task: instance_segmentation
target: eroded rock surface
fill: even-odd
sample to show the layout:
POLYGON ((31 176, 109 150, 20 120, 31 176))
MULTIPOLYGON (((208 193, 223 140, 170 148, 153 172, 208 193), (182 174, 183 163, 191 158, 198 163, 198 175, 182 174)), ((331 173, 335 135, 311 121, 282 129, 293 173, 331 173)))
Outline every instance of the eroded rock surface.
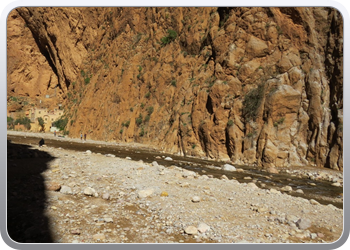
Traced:
POLYGON ((8 109, 13 111, 44 100, 45 105, 51 106, 63 103, 69 120, 67 129, 71 137, 78 137, 83 129, 91 139, 111 141, 138 142, 155 146, 167 152, 199 156, 231 161, 236 164, 257 164, 265 168, 312 165, 342 170, 343 112, 343 21, 340 13, 331 8, 168 8, 64 8, 24 7, 15 9, 9 14, 7 30, 8 92, 8 109), (30 98, 27 104, 10 98, 20 96, 30 98))

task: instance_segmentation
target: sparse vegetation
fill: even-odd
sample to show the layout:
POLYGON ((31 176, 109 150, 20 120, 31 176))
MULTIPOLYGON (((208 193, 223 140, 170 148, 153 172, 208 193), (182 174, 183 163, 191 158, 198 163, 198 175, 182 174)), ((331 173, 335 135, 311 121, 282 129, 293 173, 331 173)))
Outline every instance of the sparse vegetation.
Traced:
POLYGON ((276 30, 277 28, 278 35, 282 35, 283 33, 283 32, 280 26, 276 26, 276 30))
POLYGON ((233 120, 230 119, 227 123, 227 126, 233 126, 234 124, 233 120))
POLYGON ((277 127, 279 125, 283 124, 283 123, 285 119, 285 117, 283 117, 279 119, 275 122, 274 123, 274 127, 277 127))
POLYGON ((171 83, 172 86, 176 87, 176 80, 172 80, 171 83))
POLYGON ((45 125, 44 121, 42 117, 38 117, 37 119, 42 131, 44 131, 45 125))
POLYGON ((250 138, 253 136, 253 133, 251 132, 247 134, 247 137, 250 138))
POLYGON ((251 90, 245 97, 243 103, 243 109, 242 109, 244 117, 249 120, 251 119, 255 120, 257 116, 259 107, 260 107, 262 99, 263 99, 264 91, 264 85, 262 84, 258 86, 258 88, 251 90))
POLYGON ((14 128, 14 119, 11 117, 7 117, 7 124, 11 130, 12 129, 14 128))
POLYGON ((343 122, 341 122, 338 127, 341 132, 343 132, 343 122))
POLYGON ((144 119, 144 121, 145 123, 149 121, 150 119, 150 115, 146 115, 144 119))
POLYGON ((151 106, 147 108, 147 112, 149 116, 150 115, 152 114, 154 110, 153 106, 151 106))
POLYGON ((143 117, 141 113, 137 119, 136 117, 136 123, 139 127, 142 123, 143 117))
POLYGON ((92 77, 92 74, 88 74, 83 71, 85 70, 81 70, 81 76, 84 77, 84 81, 85 85, 89 84, 92 77))
POLYGON ((31 127, 30 123, 31 123, 30 119, 27 117, 19 117, 21 118, 17 118, 14 122, 14 124, 19 124, 24 125, 25 128, 29 130, 31 127))
POLYGON ((123 123, 122 124, 123 127, 127 127, 128 128, 130 124, 130 120, 129 120, 127 121, 126 121, 123 123))
POLYGON ((139 134, 140 137, 143 137, 145 134, 144 128, 142 125, 141 130, 139 134))
POLYGON ((177 36, 177 32, 173 30, 170 29, 166 32, 168 32, 168 35, 162 38, 161 39, 161 44, 164 46, 170 43, 175 40, 177 36))
MULTIPOLYGON (((68 118, 66 117, 64 118, 60 118, 53 122, 52 125, 52 126, 57 127, 60 131, 64 131, 68 122, 68 118)), ((74 122, 72 119, 71 124, 72 126, 72 121, 74 122)))

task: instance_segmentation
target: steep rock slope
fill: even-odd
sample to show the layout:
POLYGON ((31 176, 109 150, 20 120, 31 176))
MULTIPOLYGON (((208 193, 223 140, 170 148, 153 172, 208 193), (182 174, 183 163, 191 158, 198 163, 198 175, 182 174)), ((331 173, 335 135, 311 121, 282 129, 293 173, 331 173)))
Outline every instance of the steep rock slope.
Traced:
POLYGON ((164 151, 231 161, 238 164, 255 164, 265 167, 298 166, 313 165, 342 170, 343 56, 343 26, 341 14, 332 8, 198 8, 36 8, 18 8, 10 13, 8 21, 8 96, 37 96, 43 92, 56 91, 55 101, 63 102, 69 122, 67 129, 71 136, 77 136, 81 132, 88 133, 88 138, 143 143, 155 146, 164 151))

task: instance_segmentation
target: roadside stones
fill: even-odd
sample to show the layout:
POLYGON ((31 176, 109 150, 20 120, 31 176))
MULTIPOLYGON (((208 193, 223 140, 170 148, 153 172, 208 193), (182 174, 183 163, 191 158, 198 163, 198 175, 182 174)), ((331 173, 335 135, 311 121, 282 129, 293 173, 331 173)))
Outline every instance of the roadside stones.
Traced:
POLYGON ((303 218, 299 219, 296 223, 297 227, 302 230, 309 228, 311 225, 311 221, 309 219, 305 218, 303 218))
POLYGON ((92 238, 94 239, 92 240, 99 241, 105 240, 105 235, 103 234, 95 234, 95 236, 94 234, 92 238))
POLYGON ((251 208, 251 210, 259 213, 263 213, 268 211, 268 207, 265 205, 257 205, 251 204, 250 210, 251 208))
POLYGON ((127 157, 124 159, 131 160, 131 157, 127 157))
POLYGON ((297 188, 296 193, 304 194, 304 191, 302 189, 298 189, 297 188))
POLYGON ((66 194, 72 194, 72 189, 70 187, 66 186, 62 186, 60 190, 61 193, 66 194))
POLYGON ((270 191, 271 194, 281 194, 281 192, 273 188, 271 188, 270 191))
POLYGON ((236 171, 236 169, 233 165, 227 164, 225 164, 222 168, 222 170, 229 171, 236 171))
POLYGON ((219 178, 223 180, 228 180, 228 177, 225 175, 223 175, 219 178))
POLYGON ((199 223, 198 228, 197 228, 200 233, 204 233, 208 231, 209 229, 210 231, 210 226, 206 225, 208 224, 203 223, 199 223))
POLYGON ((88 149, 85 153, 85 154, 90 155, 92 152, 89 150, 88 149))
POLYGON ((87 196, 91 196, 98 197, 98 193, 95 191, 96 190, 90 187, 88 187, 84 189, 84 194, 87 196))
POLYGON ((140 190, 138 193, 138 197, 140 198, 144 198, 148 197, 152 195, 154 191, 153 189, 147 189, 143 190, 140 190))
POLYGON ((194 235, 198 233, 198 229, 196 227, 192 226, 189 226, 185 228, 185 233, 190 235, 194 235))
POLYGON ((317 234, 315 233, 311 233, 310 236, 311 239, 316 239, 317 238, 317 234))
POLYGON ((192 178, 197 175, 196 174, 196 173, 192 171, 187 171, 187 170, 183 172, 182 177, 187 178, 192 178))
POLYGON ((72 228, 71 230, 70 228, 70 233, 74 235, 80 235, 81 233, 81 231, 77 228, 72 228))
POLYGON ((255 183, 251 182, 247 184, 248 187, 252 189, 258 189, 258 187, 255 183))
POLYGON ((109 223, 113 223, 113 219, 110 217, 106 217, 102 219, 105 221, 103 222, 109 223))
POLYGON ((201 198, 198 196, 193 196, 191 199, 191 200, 193 203, 197 203, 201 201, 201 198))
POLYGON ((183 183, 180 183, 180 187, 188 187, 191 185, 187 182, 183 183))
POLYGON ((278 174, 279 172, 275 167, 269 166, 270 167, 266 168, 266 171, 269 173, 278 174))
POLYGON ((102 199, 109 200, 110 198, 110 194, 109 193, 105 193, 102 195, 102 199))
POLYGON ((293 191, 292 187, 290 186, 285 186, 281 188, 281 192, 282 191, 288 192, 293 191))
POLYGON ((320 203, 313 199, 311 199, 310 202, 310 204, 315 205, 319 205, 320 203))
POLYGON ((174 160, 170 157, 165 157, 164 160, 170 161, 174 160))
POLYGON ((160 196, 165 197, 169 196, 167 195, 169 194, 165 191, 163 191, 160 196))
POLYGON ((106 154, 106 157, 110 157, 115 158, 116 156, 112 154, 106 154))
POLYGON ((45 185, 47 190, 52 191, 59 191, 61 189, 61 185, 59 183, 52 181, 50 182, 46 182, 45 185))
POLYGON ((152 164, 152 166, 158 166, 159 164, 158 165, 157 161, 153 161, 152 164))

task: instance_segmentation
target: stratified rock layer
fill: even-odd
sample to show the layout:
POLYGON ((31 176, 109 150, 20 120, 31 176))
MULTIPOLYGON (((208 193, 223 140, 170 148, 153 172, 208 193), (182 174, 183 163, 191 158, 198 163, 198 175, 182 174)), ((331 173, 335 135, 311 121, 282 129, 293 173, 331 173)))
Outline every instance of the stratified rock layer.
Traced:
MULTIPOLYGON (((49 95, 53 103, 63 103, 69 120, 67 128, 70 136, 77 137, 82 132, 87 133, 89 138, 108 141, 139 142, 155 146, 164 151, 231 161, 237 164, 257 164, 266 168, 313 165, 342 170, 343 83, 343 21, 340 13, 331 8, 104 8, 48 8, 35 7, 14 9, 8 16, 8 98, 14 96, 27 96, 33 99, 49 95)), ((15 110, 21 107, 11 102, 10 107, 15 110)))

